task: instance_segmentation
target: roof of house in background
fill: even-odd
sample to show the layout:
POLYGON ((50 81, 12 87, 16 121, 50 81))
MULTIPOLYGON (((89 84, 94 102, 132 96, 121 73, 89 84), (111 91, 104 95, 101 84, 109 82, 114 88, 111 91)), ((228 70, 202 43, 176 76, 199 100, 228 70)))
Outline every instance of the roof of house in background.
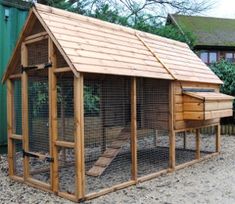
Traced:
MULTIPOLYGON (((189 47, 187 44, 173 40, 129 28, 106 22, 93 18, 50 7, 39 4, 36 4, 32 11, 31 15, 35 15, 39 20, 73 71, 75 75, 80 72, 110 74, 127 76, 146 77, 164 79, 210 83, 214 83, 219 84, 223 82, 207 67, 189 47)), ((4 80, 8 77, 14 67, 10 64, 14 62, 14 55, 5 75, 4 80)), ((20 48, 21 41, 17 44, 20 48)), ((15 52, 16 57, 18 52, 15 52)), ((30 22, 30 15, 28 20, 30 22)))
POLYGON ((187 31, 192 33, 196 38, 196 46, 229 46, 227 47, 235 46, 235 19, 216 18, 212 17, 190 16, 181 15, 175 14, 169 14, 168 16, 167 23, 171 23, 175 25, 180 28, 183 32, 187 31))

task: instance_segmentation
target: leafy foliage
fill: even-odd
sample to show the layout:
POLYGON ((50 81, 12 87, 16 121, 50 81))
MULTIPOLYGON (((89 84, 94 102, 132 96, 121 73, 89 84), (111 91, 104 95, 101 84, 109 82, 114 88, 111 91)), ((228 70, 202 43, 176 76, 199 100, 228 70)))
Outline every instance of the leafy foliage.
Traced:
MULTIPOLYGON (((223 93, 230 95, 235 96, 235 65, 225 60, 223 60, 219 62, 211 65, 211 68, 214 72, 224 83, 221 85, 220 90, 223 93)), ((228 118, 224 118, 220 121, 224 124, 230 124, 235 122, 235 114, 233 117, 228 118)), ((235 110, 235 102, 234 100, 233 106, 233 110, 235 110)))

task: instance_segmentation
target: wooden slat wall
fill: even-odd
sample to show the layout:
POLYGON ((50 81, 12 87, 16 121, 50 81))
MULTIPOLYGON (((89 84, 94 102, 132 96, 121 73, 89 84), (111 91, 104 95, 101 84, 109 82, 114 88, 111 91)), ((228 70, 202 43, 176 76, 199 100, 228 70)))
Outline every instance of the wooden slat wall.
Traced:
POLYGON ((204 121, 185 121, 183 117, 183 101, 183 97, 185 97, 184 100, 188 101, 190 103, 196 103, 201 101, 197 99, 193 99, 189 97, 188 98, 186 97, 182 95, 182 87, 199 88, 212 88, 216 90, 217 91, 219 91, 219 86, 214 84, 199 83, 187 82, 175 82, 174 89, 174 102, 175 100, 174 107, 174 129, 177 130, 181 129, 192 128, 206 125, 218 123, 220 119, 216 119, 204 121))

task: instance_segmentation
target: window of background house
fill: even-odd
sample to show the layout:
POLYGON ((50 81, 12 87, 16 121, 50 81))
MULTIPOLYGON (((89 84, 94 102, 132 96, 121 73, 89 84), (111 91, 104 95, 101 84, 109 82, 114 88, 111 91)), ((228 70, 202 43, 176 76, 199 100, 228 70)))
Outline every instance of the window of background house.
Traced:
POLYGON ((209 63, 215 63, 217 60, 217 53, 215 52, 210 52, 209 55, 209 63))
POLYGON ((229 52, 225 54, 225 59, 230 62, 233 62, 234 61, 233 58, 234 60, 233 53, 231 52, 229 52))
POLYGON ((206 52, 201 52, 200 55, 201 60, 205 63, 208 63, 208 53, 206 52))

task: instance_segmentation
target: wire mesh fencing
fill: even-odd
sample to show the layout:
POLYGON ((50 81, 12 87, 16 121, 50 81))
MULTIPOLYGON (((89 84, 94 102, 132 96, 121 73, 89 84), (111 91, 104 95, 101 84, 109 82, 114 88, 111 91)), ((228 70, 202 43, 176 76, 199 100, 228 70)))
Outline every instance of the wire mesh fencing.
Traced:
MULTIPOLYGON (((30 76, 28 82, 28 114, 29 136, 29 152, 40 154, 45 156, 50 157, 50 151, 49 128, 49 119, 48 86, 48 77, 34 77, 30 76)), ((50 182, 50 162, 47 160, 42 160, 38 158, 34 157, 29 157, 30 174, 34 178, 43 182, 48 183, 50 182)))
POLYGON ((130 78, 108 76, 110 77, 100 77, 96 79, 94 78, 85 77, 84 84, 84 100, 85 134, 85 158, 86 180, 86 193, 89 193, 101 190, 124 182, 130 180, 131 176, 131 162, 130 139, 130 78))
POLYGON ((176 165, 178 165, 186 163, 196 159, 196 141, 195 132, 185 131, 181 132, 176 133, 175 140, 175 148, 176 156, 175 154, 176 160, 176 165))
MULTIPOLYGON (((73 73, 63 74, 57 75, 57 128, 58 126, 57 133, 58 131, 57 139, 58 141, 67 142, 74 142, 74 98, 73 73)), ((75 194, 75 182, 76 180, 75 175, 76 171, 75 158, 75 153, 74 148, 57 147, 58 154, 59 178, 59 192, 65 192, 69 194, 75 194)))
POLYGON ((169 125, 168 121, 169 109, 169 85, 167 81, 150 79, 137 79, 137 120, 138 132, 137 130, 138 144, 137 152, 138 160, 137 158, 138 166, 138 177, 144 176, 148 174, 154 173, 164 169, 168 169, 169 153, 169 138, 168 129, 169 125))
POLYGON ((211 128, 210 126, 210 131, 206 133, 204 133, 203 129, 200 129, 200 149, 201 157, 202 157, 209 154, 217 152, 216 151, 216 126, 212 126, 211 128))

